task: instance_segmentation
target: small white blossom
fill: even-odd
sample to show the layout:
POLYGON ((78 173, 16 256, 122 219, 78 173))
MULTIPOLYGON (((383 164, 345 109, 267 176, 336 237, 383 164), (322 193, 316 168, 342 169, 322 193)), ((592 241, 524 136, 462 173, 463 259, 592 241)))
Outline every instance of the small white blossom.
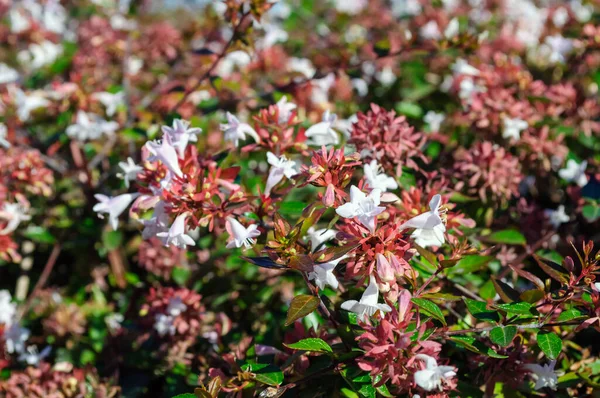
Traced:
POLYGON ((31 112, 32 112, 40 108, 45 107, 51 103, 48 100, 37 93, 34 92, 29 94, 25 94, 22 90, 18 88, 13 87, 9 90, 13 98, 14 103, 17 108, 17 115, 20 121, 25 122, 29 120, 31 112))
POLYGON ((502 136, 507 139, 520 140, 520 133, 528 128, 529 126, 527 122, 519 118, 513 118, 503 117, 503 127, 502 136))
POLYGON ((415 16, 421 14, 422 10, 422 6, 419 0, 392 0, 392 14, 398 18, 408 16, 415 16))
POLYGON ((460 75, 475 76, 479 76, 480 72, 478 69, 472 66, 465 60, 459 57, 451 67, 452 72, 456 76, 460 75))
POLYGON ((564 37, 558 34, 557 35, 549 36, 545 38, 544 44, 550 51, 548 60, 552 63, 563 63, 566 61, 566 57, 571 53, 574 47, 573 42, 571 39, 564 38, 564 37))
POLYGON ((337 232, 335 230, 327 229, 323 229, 315 230, 315 228, 311 226, 307 232, 307 236, 311 243, 311 247, 313 252, 324 243, 336 237, 337 232))
POLYGON ((166 310, 167 315, 173 316, 174 317, 178 316, 187 310, 187 306, 180 297, 175 296, 170 299, 166 310))
POLYGON ((356 15, 360 13, 368 4, 368 0, 334 0, 336 10, 341 13, 345 13, 349 15, 356 15))
POLYGON ((289 71, 293 72, 297 72, 303 74, 306 78, 311 79, 317 71, 310 60, 305 58, 301 58, 291 57, 288 61, 287 67, 289 71))
POLYGON ((545 213, 548 218, 550 223, 554 228, 558 228, 561 224, 569 222, 570 218, 565 212, 565 208, 564 205, 560 205, 557 210, 547 209, 546 208, 545 213))
POLYGON ((415 228, 411 236, 419 246, 425 247, 430 246, 441 246, 445 241, 444 233, 446 230, 443 219, 442 219, 439 211, 441 204, 441 196, 437 193, 429 202, 430 211, 419 215, 412 218, 400 226, 400 229, 415 228))
POLYGON ((119 107, 125 105, 125 93, 122 91, 117 93, 101 92, 93 93, 92 97, 101 103, 105 107, 106 115, 110 117, 114 115, 119 107))
POLYGON ((20 76, 18 72, 4 63, 0 63, 0 84, 5 84, 14 82, 18 80, 20 76))
POLYGON ((104 320, 106 325, 110 332, 114 334, 115 333, 119 331, 122 327, 122 325, 121 325, 124 320, 124 316, 122 314, 118 313, 113 313, 107 316, 106 316, 104 320))
POLYGON ((279 157, 268 151, 267 156, 267 161, 271 166, 267 180, 265 188, 265 194, 268 195, 273 187, 277 185, 284 177, 284 176, 290 179, 298 173, 295 162, 287 159, 287 157, 283 155, 279 157))
POLYGON ((552 16, 552 21, 555 26, 559 28, 561 28, 568 22, 569 18, 569 14, 566 8, 564 7, 558 7, 554 12, 552 16))
POLYGON ((8 329, 6 329, 3 335, 5 342, 7 352, 11 354, 24 352, 25 348, 25 342, 29 339, 30 335, 30 330, 21 326, 16 323, 11 325, 8 329))
POLYGON ((331 114, 328 110, 323 113, 322 121, 312 126, 306 130, 305 135, 308 139, 307 143, 310 145, 321 146, 335 145, 339 144, 339 134, 333 129, 333 125, 336 121, 337 117, 335 114, 331 114))
POLYGON ((17 229, 21 222, 30 220, 32 218, 27 213, 28 209, 20 203, 11 203, 5 202, 3 206, 0 210, 0 220, 4 220, 7 221, 7 225, 2 229, 0 231, 0 235, 5 235, 11 233, 17 229))
POLYGON ((587 166, 587 161, 583 161, 580 165, 575 160, 571 159, 567 161, 567 166, 559 171, 559 176, 565 180, 569 182, 574 182, 581 187, 587 185, 588 179, 585 173, 587 166))
POLYGON ((297 105, 293 103, 288 101, 286 96, 283 96, 276 104, 278 111, 278 120, 280 124, 286 123, 289 119, 293 110, 297 108, 297 105))
POLYGON ((431 20, 425 24, 421 27, 419 32, 421 37, 426 40, 439 40, 441 37, 441 33, 438 25, 435 20, 431 20))
POLYGON ((195 241, 191 236, 187 235, 185 231, 186 227, 186 223, 188 216, 190 215, 186 212, 177 216, 168 231, 169 232, 161 232, 155 235, 163 241, 164 245, 168 247, 172 245, 179 248, 186 248, 186 246, 195 246, 195 241))
POLYGON ((148 158, 151 161, 160 161, 168 168, 170 172, 179 177, 183 177, 183 173, 180 168, 179 165, 177 152, 175 148, 171 143, 167 135, 160 143, 154 141, 150 141, 145 144, 152 156, 148 158))
POLYGON ((357 318, 364 322, 378 311, 380 311, 383 318, 385 312, 391 312, 391 307, 385 303, 381 304, 378 304, 379 290, 375 279, 371 274, 369 284, 361 297, 360 301, 352 300, 345 301, 340 307, 343 309, 357 314, 357 318))
POLYGON ((17 57, 20 63, 30 69, 39 69, 50 64, 54 63, 63 52, 63 48, 61 44, 56 44, 47 40, 40 43, 34 43, 30 44, 27 50, 22 50, 17 57))
POLYGON ((233 144, 238 148, 240 140, 245 140, 247 134, 251 137, 257 142, 259 141, 259 137, 255 130, 247 123, 243 123, 238 120, 236 116, 228 112, 227 113, 227 123, 220 125, 220 130, 224 132, 224 140, 233 142, 233 144))
POLYGON ((136 193, 132 194, 126 193, 118 196, 110 197, 100 194, 93 195, 100 202, 93 206, 93 211, 97 212, 99 217, 103 218, 102 212, 108 214, 109 218, 109 222, 113 229, 117 231, 119 222, 118 218, 129 206, 132 201, 140 195, 136 193))
POLYGON ((169 142, 178 149, 179 156, 183 157, 186 148, 189 142, 197 142, 197 135, 202 132, 202 128, 190 128, 190 122, 179 119, 174 119, 172 127, 162 126, 163 134, 169 137, 169 142))
POLYGON ((8 131, 6 125, 2 123, 0 123, 0 146, 7 148, 11 147, 11 145, 6 138, 7 138, 8 131))
POLYGON ((378 189, 373 189, 368 196, 354 185, 350 189, 350 202, 347 203, 337 208, 336 213, 342 217, 347 218, 352 218, 357 217, 358 221, 366 227, 373 233, 375 228, 376 217, 384 211, 385 207, 379 206, 381 197, 381 191, 378 189))
POLYGON ((257 230, 257 224, 250 224, 247 228, 242 225, 239 221, 232 217, 228 217, 226 221, 226 229, 230 236, 230 240, 226 247, 230 249, 236 247, 234 248, 239 248, 243 246, 246 248, 252 247, 256 242, 255 238, 260 235, 260 231, 257 230))
POLYGON ((16 305, 12 301, 12 296, 8 290, 0 290, 0 325, 5 325, 3 326, 8 327, 12 324, 16 311, 16 305))
POLYGON ((578 22, 583 23, 588 22, 593 14, 595 8, 590 4, 583 4, 581 0, 571 0, 569 4, 572 11, 574 15, 578 22))
POLYGON ((384 173, 383 170, 375 159, 369 163, 363 165, 364 171, 364 176, 370 189, 377 189, 382 192, 386 192, 388 190, 393 190, 399 188, 395 178, 389 176, 384 173))
POLYGON ((425 369, 415 372, 414 376, 415 382, 418 386, 427 391, 442 390, 442 382, 455 376, 456 374, 455 368, 451 366, 438 366, 437 361, 431 356, 423 354, 418 354, 414 358, 421 360, 425 363, 426 367, 425 369))
POLYGON ((163 337, 168 334, 169 335, 174 335, 176 331, 174 324, 174 317, 168 315, 162 314, 156 314, 155 319, 154 328, 161 337, 163 337))
POLYGON ((69 137, 82 141, 99 139, 104 135, 108 136, 113 135, 119 126, 117 122, 104 120, 99 116, 95 114, 89 113, 79 110, 77 114, 75 123, 67 127, 66 132, 69 137))
POLYGON ((333 273, 333 271, 340 261, 346 258, 348 256, 343 256, 339 258, 325 263, 319 263, 314 265, 313 271, 308 273, 308 279, 312 281, 313 279, 318 288, 323 290, 327 284, 335 290, 340 286, 338 281, 333 273))
POLYGON ((528 364, 524 365, 525 369, 532 373, 532 376, 536 383, 534 388, 537 390, 547 387, 556 390, 558 382, 558 378, 556 373, 554 369, 556 362, 554 360, 549 363, 545 365, 533 364, 528 364))
POLYGON ((439 132, 440 130, 441 125, 445 119, 445 114, 441 113, 438 113, 434 111, 429 111, 425 114, 424 119, 423 119, 425 123, 427 123, 429 127, 429 131, 434 132, 439 132))
POLYGON ((131 157, 127 157, 127 162, 120 162, 118 164, 122 171, 122 173, 117 173, 117 177, 123 179, 127 188, 130 186, 130 182, 136 179, 138 173, 142 172, 143 168, 135 163, 131 157))
POLYGON ((376 72, 375 77, 384 87, 390 87, 397 79, 397 77, 390 66, 387 66, 376 72))
POLYGON ((445 30, 444 31, 444 37, 447 39, 451 39, 459 35, 459 22, 457 18, 455 16, 448 24, 445 30))
POLYGON ((141 59, 136 57, 130 57, 127 62, 126 69, 128 74, 133 75, 135 75, 139 73, 139 72, 142 68, 145 62, 141 59))
POLYGON ((44 359, 50 355, 51 349, 50 345, 46 347, 40 352, 38 352, 37 346, 28 346, 27 349, 20 354, 18 360, 24 362, 30 366, 37 366, 44 359))

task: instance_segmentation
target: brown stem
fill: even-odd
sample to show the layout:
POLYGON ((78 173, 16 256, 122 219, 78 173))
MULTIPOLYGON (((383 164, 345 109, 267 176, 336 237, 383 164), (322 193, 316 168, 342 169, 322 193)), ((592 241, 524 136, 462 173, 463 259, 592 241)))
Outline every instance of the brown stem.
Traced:
POLYGON ((415 297, 419 297, 424 290, 439 274, 442 270, 442 268, 438 268, 424 283, 417 291, 414 295, 415 297))

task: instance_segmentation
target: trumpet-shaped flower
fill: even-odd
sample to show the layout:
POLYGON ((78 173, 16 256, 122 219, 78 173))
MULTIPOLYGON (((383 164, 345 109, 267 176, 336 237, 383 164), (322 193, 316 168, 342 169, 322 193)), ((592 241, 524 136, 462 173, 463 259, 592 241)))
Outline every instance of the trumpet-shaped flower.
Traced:
POLYGON ((251 137, 257 142, 259 141, 259 137, 256 131, 247 123, 243 123, 238 120, 236 116, 228 112, 227 113, 227 123, 220 125, 220 130, 224 132, 224 141, 231 141, 238 148, 240 140, 245 140, 247 134, 251 137))
POLYGON ((125 105, 125 93, 122 91, 117 93, 101 92, 93 93, 92 97, 101 103, 105 107, 105 111, 107 116, 113 116, 116 112, 118 107, 125 105))
POLYGON ((336 209, 336 213, 342 217, 347 218, 352 218, 356 217, 360 223, 367 227, 373 234, 375 227, 376 217, 384 211, 386 207, 379 206, 381 195, 381 191, 378 189, 374 189, 367 195, 355 186, 351 186, 350 191, 350 202, 341 206, 336 209))
POLYGON ((126 193, 118 196, 110 197, 100 194, 93 195, 99 202, 93 207, 93 211, 97 212, 99 217, 103 218, 102 212, 108 214, 110 223, 114 231, 118 229, 118 218, 127 208, 133 200, 140 195, 136 193, 134 194, 126 193))
POLYGON ((527 122, 521 119, 517 118, 512 119, 504 116, 503 121, 503 127, 502 136, 507 139, 511 139, 518 140, 520 139, 520 133, 528 128, 529 126, 527 122))
POLYGON ((179 248, 186 248, 186 246, 195 246, 195 241, 185 232, 186 226, 186 221, 189 215, 187 212, 185 212, 177 216, 171 226, 167 232, 160 232, 155 235, 163 241, 164 245, 168 247, 172 245, 179 248))
POLYGON ((0 146, 5 147, 3 148, 8 148, 11 146, 10 142, 6 139, 7 137, 8 131, 6 125, 2 123, 0 123, 0 146))
POLYGON ((127 162, 119 162, 119 166, 123 172, 121 173, 117 173, 117 177, 123 179, 127 188, 130 186, 129 182, 136 179, 138 173, 143 172, 143 167, 136 164, 131 157, 127 157, 127 162))
POLYGON ((18 72, 4 63, 0 63, 0 84, 5 84, 14 82, 18 80, 20 76, 18 72))
POLYGON ((268 162, 271 166, 265 189, 265 194, 269 194, 272 188, 276 185, 282 180, 284 176, 289 179, 298 173, 295 162, 287 159, 287 157, 283 155, 279 157, 268 151, 267 156, 268 162))
POLYGON ((183 157, 186 148, 189 142, 197 142, 197 135, 202 132, 202 128, 190 128, 190 122, 179 119, 174 119, 172 127, 164 126, 162 128, 163 133, 168 137, 173 146, 177 148, 180 157, 183 157))
POLYGON ((581 187, 587 185, 588 179, 585 173, 587 166, 587 161, 583 161, 580 165, 574 159, 569 159, 564 169, 559 170, 559 176, 569 182, 574 182, 581 187))
POLYGON ((331 114, 327 109, 322 116, 322 121, 312 126, 306 130, 305 135, 308 139, 309 145, 322 146, 335 145, 339 144, 339 134, 333 129, 333 125, 336 121, 337 117, 335 114, 331 114))
POLYGON ((16 313, 16 305, 12 301, 12 296, 8 290, 0 290, 0 325, 4 325, 5 327, 9 327, 12 323, 14 317, 16 313))
POLYGON ((455 368, 451 366, 438 366, 437 361, 431 356, 423 354, 417 354, 414 359, 422 360, 425 364, 426 368, 415 372, 414 376, 415 382, 418 386, 427 391, 442 390, 442 382, 455 376, 456 374, 455 368))
POLYGON ((30 330, 26 328, 22 327, 18 324, 14 322, 9 328, 5 329, 3 337, 5 342, 7 352, 11 354, 18 353, 22 353, 25 349, 25 342, 29 339, 30 335, 30 330))
POLYGON ((561 224, 569 222, 570 218, 565 212, 565 208, 564 205, 560 205, 557 210, 547 209, 546 208, 545 213, 548 218, 550 223, 554 228, 558 228, 561 224))
POLYGON ((346 258, 348 256, 343 256, 339 258, 325 263, 315 264, 313 269, 314 270, 308 273, 308 280, 314 280, 316 285, 322 290, 324 289, 326 285, 331 286, 334 290, 338 288, 339 283, 334 274, 333 275, 333 271, 340 261, 346 258))
POLYGON ((230 235, 231 239, 226 247, 231 248, 237 247, 238 248, 244 246, 248 248, 252 247, 256 242, 255 238, 260 235, 260 231, 257 230, 257 224, 250 224, 247 228, 242 225, 239 221, 232 217, 228 217, 226 221, 226 229, 230 235))
POLYGON ((370 317, 374 315, 377 311, 381 312, 382 318, 385 312, 391 312, 391 307, 385 303, 381 304, 378 304, 379 290, 375 279, 371 274, 369 285, 361 297, 360 301, 352 300, 345 301, 340 307, 343 309, 357 314, 358 318, 365 322, 370 317))
POLYGON ((50 354, 51 350, 50 346, 45 347, 41 352, 38 352, 37 346, 28 346, 26 350, 21 353, 18 359, 23 362, 30 366, 36 366, 44 359, 50 354))
POLYGON ((82 141, 99 139, 103 135, 112 135, 119 126, 117 122, 104 120, 100 116, 79 110, 76 117, 76 122, 68 127, 67 127, 66 132, 69 137, 82 141))
POLYGON ((173 335, 175 334, 176 330, 174 323, 174 317, 169 315, 161 314, 156 314, 155 319, 154 328, 161 337, 163 337, 168 334, 173 335))
POLYGON ((384 173, 382 167, 378 164, 377 160, 373 159, 370 163, 364 165, 364 175, 366 180, 369 187, 373 189, 378 189, 382 192, 386 192, 388 189, 393 190, 398 188, 398 184, 394 178, 389 176, 384 173))
POLYGON ((530 372, 536 383, 534 388, 537 390, 546 387, 556 390, 558 382, 558 378, 556 373, 554 369, 556 362, 554 360, 549 363, 545 365, 533 364, 527 364, 523 367, 530 372))
POLYGON ((411 236, 417 244, 424 247, 431 246, 440 246, 445 242, 444 233, 446 229, 444 222, 440 214, 441 196, 438 194, 434 195, 429 204, 430 211, 412 218, 400 226, 400 229, 415 228, 411 236))
POLYGON ((19 203, 4 203, 3 207, 0 211, 0 220, 6 220, 7 224, 4 228, 0 230, 0 235, 5 235, 10 233, 16 230, 22 221, 27 221, 31 219, 30 215, 26 214, 28 209, 19 203))
POLYGON ((288 102, 286 96, 283 96, 276 104, 278 109, 279 123, 285 123, 288 121, 291 114, 293 110, 297 108, 297 105, 291 102, 288 102))
POLYGON ((336 236, 337 232, 335 230, 325 229, 320 229, 316 231, 314 227, 310 227, 307 232, 307 236, 311 242, 311 247, 313 252, 320 247, 323 243, 332 239, 336 236))
POLYGON ((10 91, 13 98, 14 103, 17 108, 17 115, 20 121, 25 122, 29 120, 31 113, 37 109, 48 106, 51 103, 45 98, 36 93, 26 94, 19 88, 12 88, 10 91))
POLYGON ((425 115, 423 121, 428 124, 429 130, 431 132, 439 132, 440 130, 441 125, 445 119, 445 115, 442 113, 438 113, 434 111, 428 111, 425 115))
POLYGON ((170 172, 179 177, 184 175, 179 166, 177 153, 175 148, 169 140, 168 135, 159 143, 155 141, 150 141, 146 143, 146 147, 152 155, 149 159, 151 161, 160 161, 168 168, 170 172))

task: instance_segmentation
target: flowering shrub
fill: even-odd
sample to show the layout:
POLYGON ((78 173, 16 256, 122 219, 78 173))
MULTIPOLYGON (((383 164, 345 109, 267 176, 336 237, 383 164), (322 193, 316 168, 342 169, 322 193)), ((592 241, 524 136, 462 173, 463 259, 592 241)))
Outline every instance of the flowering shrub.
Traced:
POLYGON ((591 396, 600 389, 600 360, 595 344, 600 327, 600 252, 597 248, 600 223, 600 28, 597 2, 589 0, 549 1, 521 0, 326 0, 227 0, 223 2, 95 0, 0 0, 0 271, 0 397, 200 397, 394 397, 591 396))

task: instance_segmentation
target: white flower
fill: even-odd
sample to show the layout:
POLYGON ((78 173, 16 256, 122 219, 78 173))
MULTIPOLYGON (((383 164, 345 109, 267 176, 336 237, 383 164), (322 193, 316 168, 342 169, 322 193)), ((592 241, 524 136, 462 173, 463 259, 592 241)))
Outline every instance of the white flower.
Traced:
POLYGON ((380 311, 383 318, 385 312, 391 311, 391 307, 386 304, 378 304, 379 291, 375 279, 371 274, 369 284, 361 297, 360 301, 352 300, 345 301, 340 307, 343 309, 357 314, 357 318, 364 322, 378 311, 380 311))
POLYGON ((155 141, 150 141, 145 144, 147 149, 149 150, 152 156, 148 158, 151 161, 160 161, 168 168, 170 172, 179 177, 184 176, 179 166, 177 153, 175 148, 169 140, 168 135, 159 143, 155 141))
POLYGON ((69 137, 82 141, 99 139, 103 134, 108 136, 113 135, 119 126, 117 122, 104 120, 99 116, 95 114, 89 113, 79 110, 77 114, 75 123, 67 127, 66 132, 69 137))
POLYGON ((249 54, 243 51, 232 51, 225 56, 218 65, 215 72, 218 76, 226 77, 230 76, 235 69, 242 69, 248 65, 251 61, 251 58, 249 54))
POLYGON ((0 325, 5 325, 3 326, 8 327, 12 324, 16 311, 16 304, 12 303, 12 296, 8 290, 0 290, 0 325))
POLYGON ((0 235, 5 235, 10 233, 16 230, 21 222, 30 220, 31 218, 27 213, 28 209, 20 203, 11 203, 5 202, 3 207, 0 211, 0 220, 3 220, 7 221, 7 225, 0 231, 0 235))
POLYGON ((50 104, 50 102, 36 93, 26 94, 18 88, 11 87, 10 91, 14 102, 17 109, 17 114, 19 118, 23 123, 29 120, 31 112, 39 108, 45 107, 50 104))
POLYGON ((278 107, 279 123, 283 124, 287 122, 293 110, 297 108, 297 105, 291 102, 288 102, 286 96, 284 96, 276 103, 277 109, 278 107))
POLYGON ((568 22, 569 18, 569 14, 566 8, 564 7, 558 7, 554 12, 552 17, 552 21, 555 26, 559 28, 561 28, 568 22))
POLYGON ((65 10, 62 6, 59 1, 55 0, 47 1, 43 13, 42 22, 45 28, 49 31, 59 34, 65 33, 66 27, 67 15, 65 10))
POLYGON ((359 222, 369 229, 373 234, 375 227, 376 217, 384 211, 385 207, 379 206, 381 195, 381 191, 378 189, 373 189, 368 196, 354 185, 350 189, 350 202, 341 206, 336 209, 336 213, 342 217, 347 218, 352 218, 357 217, 359 222))
POLYGON ((485 87, 475 83, 473 79, 469 77, 466 77, 461 80, 459 87, 459 97, 463 100, 468 104, 472 103, 472 98, 475 94, 486 91, 485 87))
POLYGON ((108 214, 110 223, 114 231, 118 229, 118 218, 127 208, 133 200, 139 196, 137 193, 133 194, 126 193, 118 196, 110 197, 100 194, 93 195, 100 202, 93 206, 93 211, 97 212, 99 217, 103 219, 102 213, 108 214))
POLYGON ((335 291, 339 285, 338 281, 333 273, 333 271, 340 261, 346 258, 348 256, 343 256, 339 258, 325 263, 319 263, 314 265, 313 271, 308 273, 308 280, 314 280, 316 285, 322 290, 325 288, 325 285, 330 285, 335 291))
POLYGON ((239 140, 246 140, 246 134, 253 138, 257 142, 259 141, 259 137, 255 130, 248 124, 240 122, 237 117, 227 111, 227 123, 220 125, 220 130, 224 132, 224 140, 233 142, 233 143, 237 148, 239 145, 239 140))
POLYGON ((287 66, 289 71, 296 72, 303 74, 308 79, 312 78, 316 72, 316 70, 310 60, 305 58, 300 58, 293 57, 289 58, 287 66))
POLYGON ((0 63, 0 84, 5 84, 14 82, 18 80, 20 76, 18 72, 4 63, 0 63))
POLYGON ((107 327, 111 333, 115 333, 120 330, 122 326, 121 324, 124 320, 124 316, 122 314, 118 313, 113 313, 107 316, 106 316, 104 320, 107 327))
POLYGON ((329 73, 328 75, 320 79, 312 79, 311 86, 311 100, 314 104, 318 104, 323 105, 328 104, 329 96, 329 92, 336 80, 336 77, 334 73, 329 73))
POLYGON ((393 69, 389 66, 387 66, 376 72, 375 77, 383 86, 388 87, 392 85, 397 79, 396 75, 394 74, 393 69))
POLYGON ((377 162, 374 158, 369 164, 364 164, 364 175, 370 189, 377 189, 385 193, 388 189, 393 190, 398 188, 398 184, 394 178, 389 176, 384 173, 382 168, 377 162))
POLYGON ((174 317, 178 316, 187 310, 187 305, 183 303, 183 300, 179 297, 175 296, 177 297, 172 297, 169 301, 166 311, 167 314, 174 317))
POLYGON ((5 330, 3 337, 4 337, 7 352, 11 354, 16 353, 22 353, 25 349, 25 343, 28 339, 30 335, 30 330, 19 325, 15 323, 5 330))
POLYGON ((127 73, 131 75, 135 75, 139 73, 139 72, 142 68, 145 62, 141 59, 136 57, 130 57, 128 60, 126 67, 127 73))
POLYGON ((509 139, 520 140, 520 133, 528 128, 529 126, 527 122, 519 118, 512 119, 505 116, 503 119, 503 130, 502 134, 503 138, 509 139))
POLYGON ((414 357, 425 362, 426 369, 415 372, 414 377, 416 384, 423 389, 427 391, 442 390, 442 382, 447 379, 454 377, 456 374, 455 368, 451 366, 438 366, 437 361, 433 357, 423 354, 419 354, 414 357))
POLYGON ((113 116, 116 112, 118 107, 125 105, 125 93, 122 91, 114 94, 107 92, 98 92, 93 94, 92 97, 100 102, 105 108, 107 117, 113 116))
POLYGON ((524 365, 524 368, 532 373, 532 377, 533 377, 536 383, 534 388, 537 390, 546 387, 556 390, 558 382, 558 378, 556 373, 554 369, 556 363, 557 362, 553 360, 548 364, 542 366, 538 364, 528 364, 524 365))
POLYGON ((556 35, 546 37, 544 44, 550 49, 549 60, 552 63, 564 63, 566 60, 566 56, 572 51, 574 46, 572 40, 565 38, 558 34, 556 35))
POLYGON ((437 193, 429 202, 430 211, 419 215, 412 218, 400 226, 400 229, 415 228, 415 229, 411 236, 419 246, 425 247, 430 246, 440 246, 445 242, 444 233, 446 230, 443 220, 440 215, 441 196, 437 193))
POLYGON ((585 173, 587 166, 587 161, 583 161, 580 165, 575 160, 571 159, 567 161, 567 166, 559 171, 559 176, 565 180, 569 182, 574 182, 581 187, 587 185, 588 179, 585 173))
POLYGON ((311 242, 311 247, 313 252, 324 243, 336 237, 337 231, 328 229, 323 229, 315 230, 315 228, 311 226, 307 232, 307 236, 311 242))
POLYGON ((21 353, 18 359, 26 363, 30 366, 37 366, 42 359, 46 358, 50 354, 51 348, 50 346, 45 347, 42 351, 38 353, 37 346, 28 346, 26 350, 21 353))
POLYGON ((154 328, 162 338, 163 337, 168 334, 170 335, 174 335, 176 331, 174 324, 174 317, 163 314, 156 314, 155 319, 154 328))
POLYGON ((308 145, 322 146, 335 145, 339 144, 339 137, 337 132, 333 129, 333 125, 336 121, 337 117, 335 114, 331 114, 328 110, 323 113, 322 121, 312 126, 306 130, 305 135, 308 139, 308 145))
POLYGON ((583 23, 589 21, 594 11, 594 7, 590 4, 582 4, 582 0, 571 0, 570 5, 572 11, 576 18, 578 22, 583 23))
POLYGON ((451 67, 452 72, 455 76, 460 75, 479 76, 480 72, 478 69, 472 66, 465 60, 459 57, 451 67))
POLYGON ((351 15, 356 15, 360 13, 368 4, 368 0, 335 0, 335 7, 337 11, 341 13, 345 13, 351 15))
POLYGON ((11 33, 21 33, 28 30, 32 26, 28 17, 24 16, 20 9, 12 8, 9 13, 9 17, 11 28, 11 33))
POLYGON ((459 22, 457 18, 455 16, 448 24, 445 30, 444 31, 444 37, 447 39, 451 39, 455 37, 459 34, 459 22))
POLYGON ((38 69, 51 64, 54 63, 63 52, 63 48, 61 44, 56 44, 47 40, 40 43, 34 43, 29 45, 28 49, 20 52, 17 57, 20 63, 27 67, 29 69, 38 69))
POLYGON ((183 157, 186 148, 189 142, 197 142, 197 135, 202 132, 202 128, 190 128, 190 122, 176 118, 173 122, 173 127, 162 126, 162 130, 164 135, 168 136, 172 145, 178 149, 179 156, 183 157))
POLYGON ((396 17, 413 16, 421 14, 422 10, 421 4, 419 0, 392 0, 392 14, 396 17))
POLYGON ((425 24, 421 27, 419 32, 421 37, 426 40, 437 40, 441 38, 441 33, 438 25, 435 20, 431 20, 425 24))
POLYGON ((428 124, 429 128, 429 131, 434 132, 439 132, 440 130, 441 125, 445 119, 445 114, 441 113, 438 113, 434 111, 429 111, 425 114, 424 118, 424 122, 428 124))
POLYGON ((10 142, 7 141, 7 133, 8 133, 6 125, 2 123, 0 123, 0 146, 3 146, 4 148, 8 148, 11 146, 10 142))
POLYGON ((179 248, 186 248, 186 246, 195 246, 195 242, 190 235, 185 234, 186 221, 189 215, 190 214, 186 212, 181 214, 176 217, 168 232, 161 232, 155 235, 163 241, 164 245, 168 247, 172 245, 179 248))
POLYGON ((265 188, 265 194, 268 195, 273 187, 277 185, 284 177, 284 176, 290 179, 298 173, 295 162, 287 159, 285 155, 278 157, 269 151, 267 154, 267 161, 271 166, 267 180, 265 188))
POLYGON ((257 230, 257 224, 250 224, 247 228, 242 225, 239 221, 232 217, 228 217, 226 220, 226 229, 230 236, 230 240, 226 247, 230 249, 235 247, 239 248, 243 246, 246 248, 250 248, 256 243, 256 239, 253 239, 260 235, 260 231, 257 230))
POLYGON ((131 157, 127 157, 127 162, 119 162, 119 166, 123 172, 121 173, 117 173, 117 177, 123 179, 127 188, 129 188, 129 182, 136 179, 138 173, 142 172, 144 168, 136 164, 131 157))
POLYGON ((561 224, 569 222, 570 218, 565 212, 565 208, 564 205, 560 205, 557 210, 548 209, 544 210, 546 215, 549 219, 550 224, 555 228, 558 228, 561 224))
POLYGON ((153 216, 148 220, 143 220, 144 229, 142 232, 142 238, 146 240, 157 236, 157 234, 163 232, 167 232, 169 228, 169 224, 170 220, 168 215, 165 210, 165 204, 163 201, 159 201, 154 207, 153 216))

